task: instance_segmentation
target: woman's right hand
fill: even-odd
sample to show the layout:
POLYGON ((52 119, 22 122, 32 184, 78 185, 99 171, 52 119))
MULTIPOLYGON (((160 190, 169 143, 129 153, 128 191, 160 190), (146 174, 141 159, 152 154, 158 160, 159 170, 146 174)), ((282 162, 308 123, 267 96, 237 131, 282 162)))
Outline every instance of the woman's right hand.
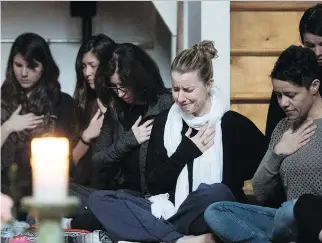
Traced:
POLYGON ((202 153, 203 153, 214 144, 215 132, 215 126, 211 127, 208 127, 208 124, 205 124, 198 132, 195 136, 191 137, 190 137, 192 130, 192 129, 190 126, 185 135, 197 146, 202 153))
POLYGON ((86 142, 90 143, 91 140, 99 136, 102 126, 104 119, 104 115, 103 113, 100 117, 101 111, 99 108, 96 113, 91 120, 89 126, 84 131, 82 135, 82 137, 86 142))
POLYGON ((0 213, 1 219, 1 227, 6 223, 12 219, 12 215, 11 211, 13 206, 13 202, 12 198, 5 194, 1 193, 1 215, 0 213))
POLYGON ((18 107, 13 113, 10 117, 3 125, 5 125, 10 133, 13 132, 19 132, 26 129, 32 129, 36 127, 41 123, 43 122, 44 115, 38 116, 34 115, 36 114, 30 113, 22 115, 19 114, 22 108, 21 104, 18 107))
POLYGON ((154 120, 154 119, 147 120, 146 122, 139 126, 140 123, 142 119, 142 116, 139 116, 139 117, 136 121, 132 127, 132 130, 138 143, 141 144, 150 139, 150 135, 152 130, 153 125, 152 124, 154 120))
POLYGON ((313 122, 314 121, 308 121, 301 125, 301 127, 295 131, 290 127, 283 135, 280 141, 275 145, 274 150, 276 154, 281 155, 288 156, 294 153, 309 142, 312 135, 314 134, 317 127, 313 122))

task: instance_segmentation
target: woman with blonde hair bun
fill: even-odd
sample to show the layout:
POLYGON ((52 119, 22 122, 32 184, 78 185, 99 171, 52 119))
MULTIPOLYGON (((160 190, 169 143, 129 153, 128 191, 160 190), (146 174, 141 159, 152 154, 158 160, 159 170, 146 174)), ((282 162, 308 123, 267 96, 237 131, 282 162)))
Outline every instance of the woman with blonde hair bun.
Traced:
POLYGON ((161 113, 155 118, 150 138, 146 160, 145 173, 148 192, 143 196, 134 196, 126 192, 120 192, 117 197, 106 197, 106 192, 93 192, 88 201, 88 207, 99 222, 100 226, 107 231, 114 241, 125 240, 141 242, 216 242, 203 218, 204 211, 211 203, 219 201, 235 201, 246 202, 246 197, 242 189, 244 181, 250 179, 256 170, 266 150, 266 141, 264 136, 251 121, 236 112, 230 111, 224 106, 217 89, 213 89, 213 74, 212 59, 217 56, 217 52, 212 41, 203 41, 200 43, 183 51, 176 57, 171 66, 172 95, 175 102, 169 109, 161 113))

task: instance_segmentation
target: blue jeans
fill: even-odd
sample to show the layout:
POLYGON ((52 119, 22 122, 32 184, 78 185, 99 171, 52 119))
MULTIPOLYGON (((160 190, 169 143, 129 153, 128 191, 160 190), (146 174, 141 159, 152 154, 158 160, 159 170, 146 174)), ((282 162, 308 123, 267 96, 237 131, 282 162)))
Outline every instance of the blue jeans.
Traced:
POLYGON ((277 211, 274 218, 274 226, 272 234, 272 238, 274 242, 286 242, 297 241, 298 235, 297 227, 294 214, 294 203, 293 199, 288 201, 284 202, 280 208, 277 211))
POLYGON ((254 205, 250 205, 233 202, 216 202, 209 206, 205 212, 205 220, 215 234, 225 242, 231 242, 264 243, 273 241, 274 242, 285 242, 296 241, 296 228, 293 210, 294 205, 293 201, 287 201, 278 209, 263 207, 254 205))

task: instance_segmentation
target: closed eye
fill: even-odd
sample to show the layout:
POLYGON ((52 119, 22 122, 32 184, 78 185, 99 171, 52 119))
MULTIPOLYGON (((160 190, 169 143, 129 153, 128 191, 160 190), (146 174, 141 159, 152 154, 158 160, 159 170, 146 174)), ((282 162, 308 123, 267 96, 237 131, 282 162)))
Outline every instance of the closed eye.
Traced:
POLYGON ((315 44, 309 43, 306 42, 305 45, 307 48, 314 48, 315 46, 315 44))
POLYGON ((15 66, 20 67, 22 67, 22 64, 15 62, 14 61, 15 66))
POLYGON ((184 90, 183 88, 184 92, 190 93, 194 91, 194 89, 190 88, 184 88, 184 90))
POLYGON ((32 70, 33 70, 40 65, 36 64, 34 65, 36 66, 34 66, 30 64, 26 67, 28 68, 32 70))
POLYGON ((178 87, 174 87, 171 89, 175 92, 178 92, 180 89, 178 87))
POLYGON ((293 93, 285 93, 286 96, 290 98, 296 97, 295 96, 296 94, 292 92, 293 93))

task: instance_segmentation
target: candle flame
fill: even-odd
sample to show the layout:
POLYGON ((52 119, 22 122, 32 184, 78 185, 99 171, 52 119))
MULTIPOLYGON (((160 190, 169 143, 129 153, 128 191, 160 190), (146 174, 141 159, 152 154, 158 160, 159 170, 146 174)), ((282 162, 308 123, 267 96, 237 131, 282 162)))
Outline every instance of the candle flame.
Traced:
POLYGON ((32 157, 39 156, 44 156, 48 157, 49 155, 51 156, 55 156, 64 157, 69 156, 69 142, 67 138, 61 137, 44 137, 40 138, 34 138, 31 143, 31 147, 32 157))

